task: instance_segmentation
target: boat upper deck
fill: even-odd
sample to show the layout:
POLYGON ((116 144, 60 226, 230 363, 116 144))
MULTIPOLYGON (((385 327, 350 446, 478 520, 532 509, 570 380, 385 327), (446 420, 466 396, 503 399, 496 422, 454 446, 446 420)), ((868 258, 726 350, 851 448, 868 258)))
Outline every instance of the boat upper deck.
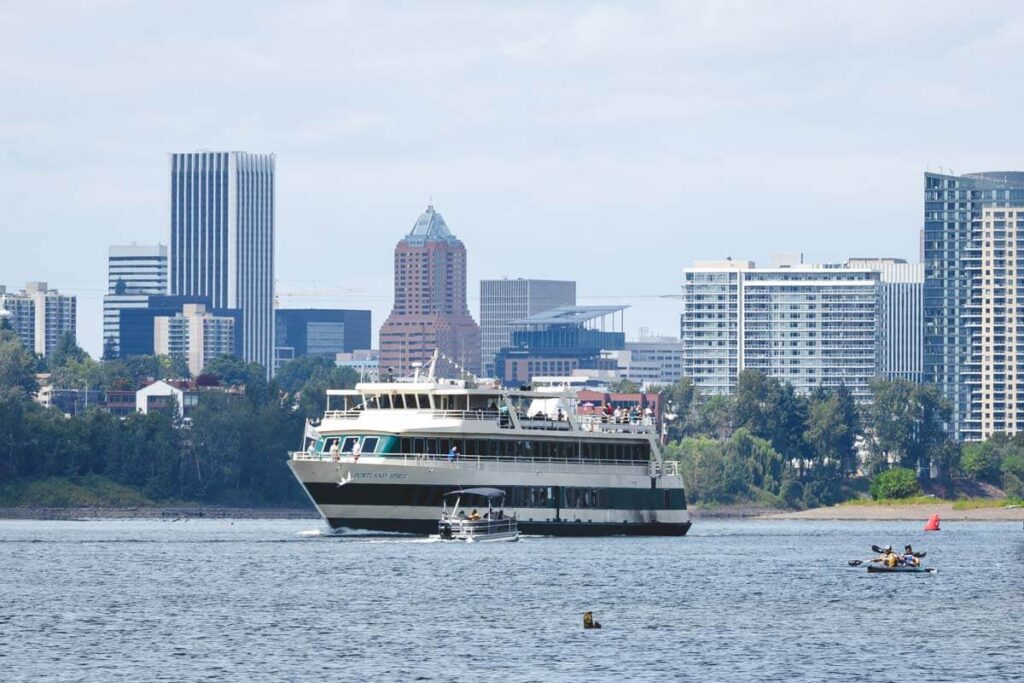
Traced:
POLYGON ((579 403, 575 391, 554 389, 541 391, 467 388, 456 383, 428 382, 359 384, 353 390, 328 390, 324 421, 340 428, 347 422, 409 424, 447 426, 460 423, 492 424, 501 430, 616 434, 657 435, 656 417, 650 409, 638 405, 600 408, 589 402, 579 403))

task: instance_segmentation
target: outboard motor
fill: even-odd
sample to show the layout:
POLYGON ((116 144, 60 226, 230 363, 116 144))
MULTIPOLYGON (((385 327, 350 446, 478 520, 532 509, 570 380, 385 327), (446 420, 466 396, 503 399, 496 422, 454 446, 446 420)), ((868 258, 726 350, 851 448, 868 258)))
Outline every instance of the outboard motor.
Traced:
POLYGON ((453 538, 451 524, 447 522, 442 524, 440 531, 440 537, 445 540, 450 540, 453 538))

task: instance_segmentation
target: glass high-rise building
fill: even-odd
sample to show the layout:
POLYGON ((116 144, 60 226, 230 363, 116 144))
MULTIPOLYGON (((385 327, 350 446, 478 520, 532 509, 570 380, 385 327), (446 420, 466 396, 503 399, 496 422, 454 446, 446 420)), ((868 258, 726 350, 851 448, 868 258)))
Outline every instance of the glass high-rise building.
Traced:
POLYGON ((197 152, 171 154, 171 221, 169 274, 171 295, 209 297, 212 309, 238 309, 242 312, 241 337, 242 358, 262 364, 270 375, 273 371, 274 341, 273 280, 274 274, 275 198, 275 155, 241 152, 197 152))
POLYGON ((120 311, 130 308, 146 308, 150 295, 166 295, 168 286, 167 261, 167 247, 163 245, 134 245, 110 246, 108 254, 108 291, 103 300, 103 330, 104 358, 115 358, 120 356, 120 311))
POLYGON ((576 282, 570 281, 515 278, 481 280, 480 288, 481 366, 486 377, 495 376, 494 358, 501 349, 510 345, 513 322, 562 306, 576 306, 576 282))
POLYGON ((985 172, 957 175, 924 173, 924 221, 922 247, 925 270, 924 297, 924 379, 937 385, 951 403, 953 410, 952 434, 961 439, 974 438, 968 431, 972 401, 967 372, 972 356, 971 308, 972 304, 972 277, 970 270, 972 249, 978 249, 983 209, 987 207, 1024 207, 1024 172, 985 172))

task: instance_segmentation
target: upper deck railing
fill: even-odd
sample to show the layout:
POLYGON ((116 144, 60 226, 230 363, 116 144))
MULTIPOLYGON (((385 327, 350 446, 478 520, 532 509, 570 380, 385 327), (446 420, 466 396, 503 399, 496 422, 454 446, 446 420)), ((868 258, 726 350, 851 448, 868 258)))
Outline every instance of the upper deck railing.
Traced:
POLYGON ((630 466, 645 470, 649 476, 679 475, 679 463, 675 461, 642 461, 619 459, 564 459, 506 456, 486 456, 460 455, 450 459, 447 455, 407 453, 376 454, 367 456, 355 456, 350 453, 341 454, 336 458, 328 453, 297 451, 289 453, 292 460, 314 462, 333 462, 339 464, 369 463, 388 466, 412 466, 436 468, 520 471, 537 471, 538 465, 547 471, 578 472, 581 467, 596 468, 601 472, 618 471, 630 466))
MULTIPOLYGON (((576 431, 610 433, 629 433, 640 434, 655 433, 655 426, 653 418, 648 416, 633 418, 624 417, 620 418, 598 414, 577 414, 570 418, 564 415, 559 419, 544 415, 530 416, 520 412, 515 417, 523 430, 572 431, 576 425, 576 431)), ((364 415, 378 415, 386 413, 394 416, 409 415, 428 416, 433 419, 444 420, 496 422, 500 427, 511 429, 515 427, 513 421, 507 412, 490 410, 442 410, 420 409, 369 409, 367 410, 332 410, 324 412, 324 419, 335 420, 355 420, 364 415)))

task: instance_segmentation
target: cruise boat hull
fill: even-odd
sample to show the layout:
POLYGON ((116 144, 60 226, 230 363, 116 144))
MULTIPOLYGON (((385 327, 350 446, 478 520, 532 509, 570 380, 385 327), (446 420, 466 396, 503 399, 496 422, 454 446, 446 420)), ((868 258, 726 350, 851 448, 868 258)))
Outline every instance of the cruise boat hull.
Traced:
POLYGON ((645 468, 637 467, 627 472, 609 473, 608 468, 579 466, 563 473, 517 467, 506 463, 434 461, 418 464, 379 458, 364 459, 358 462, 290 461, 291 469, 326 522, 334 529, 429 535, 437 532, 437 512, 442 494, 448 491, 469 486, 491 486, 517 492, 522 500, 522 491, 547 493, 545 505, 508 505, 517 517, 522 535, 579 536, 635 535, 642 536, 685 536, 691 525, 682 492, 682 481, 675 476, 649 477, 645 468), (567 496, 564 490, 593 492, 589 502, 586 496, 577 496, 578 507, 561 507, 567 496), (628 501, 629 505, 613 506, 617 502, 628 501))

